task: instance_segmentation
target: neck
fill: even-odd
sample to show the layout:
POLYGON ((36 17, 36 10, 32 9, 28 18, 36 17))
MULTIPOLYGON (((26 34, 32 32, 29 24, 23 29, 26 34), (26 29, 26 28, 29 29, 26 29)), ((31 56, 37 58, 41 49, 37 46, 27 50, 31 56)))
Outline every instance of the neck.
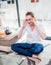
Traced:
POLYGON ((29 24, 32 31, 34 30, 35 26, 33 23, 31 24, 29 24))

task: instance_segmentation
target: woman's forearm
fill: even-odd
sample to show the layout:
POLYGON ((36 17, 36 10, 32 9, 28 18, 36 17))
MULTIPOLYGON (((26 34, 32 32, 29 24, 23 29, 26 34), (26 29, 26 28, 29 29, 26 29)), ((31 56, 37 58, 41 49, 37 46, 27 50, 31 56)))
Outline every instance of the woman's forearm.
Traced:
POLYGON ((43 32, 38 24, 36 24, 37 29, 42 39, 45 39, 47 37, 45 33, 43 32))
POLYGON ((21 27, 20 31, 18 33, 18 39, 20 39, 22 35, 23 29, 25 28, 21 27))

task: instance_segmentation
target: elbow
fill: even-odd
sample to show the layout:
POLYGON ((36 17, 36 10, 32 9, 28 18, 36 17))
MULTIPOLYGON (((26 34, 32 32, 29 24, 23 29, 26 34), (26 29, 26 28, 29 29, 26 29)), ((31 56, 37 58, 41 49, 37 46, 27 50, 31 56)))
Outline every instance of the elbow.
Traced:
POLYGON ((45 40, 47 36, 45 33, 41 33, 43 34, 41 36, 43 40, 45 40))
POLYGON ((46 40, 47 36, 45 36, 41 38, 44 40, 46 40))
POLYGON ((40 32, 40 37, 44 40, 45 40, 47 36, 44 32, 40 32))
POLYGON ((22 38, 20 37, 22 36, 18 35, 18 39, 22 38))
POLYGON ((47 35, 43 35, 41 36, 44 41, 47 37, 47 35))

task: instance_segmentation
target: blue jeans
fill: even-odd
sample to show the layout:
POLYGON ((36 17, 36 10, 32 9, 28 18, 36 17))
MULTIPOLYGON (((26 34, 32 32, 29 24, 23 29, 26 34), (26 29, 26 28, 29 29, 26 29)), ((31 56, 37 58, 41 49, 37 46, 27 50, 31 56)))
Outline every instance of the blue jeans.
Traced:
POLYGON ((32 57, 32 54, 36 54, 37 55, 41 52, 42 52, 44 47, 43 46, 42 44, 36 43, 28 44, 30 43, 15 43, 17 44, 13 44, 12 43, 11 48, 13 51, 23 55, 32 57))

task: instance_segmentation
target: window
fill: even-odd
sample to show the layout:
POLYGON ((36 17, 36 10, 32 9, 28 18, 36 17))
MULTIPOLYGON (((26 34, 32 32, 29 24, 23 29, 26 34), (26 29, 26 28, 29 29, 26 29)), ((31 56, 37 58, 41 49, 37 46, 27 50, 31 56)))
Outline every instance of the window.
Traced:
POLYGON ((19 27, 18 22, 18 17, 17 12, 16 1, 14 0, 3 0, 1 1, 0 2, 0 6, 1 4, 0 9, 0 14, 1 22, 2 22, 4 27, 8 27, 6 26, 13 28, 18 28, 19 27), (8 1, 9 1, 9 2, 8 3, 8 1), (10 26, 10 24, 11 24, 11 25, 10 26))

